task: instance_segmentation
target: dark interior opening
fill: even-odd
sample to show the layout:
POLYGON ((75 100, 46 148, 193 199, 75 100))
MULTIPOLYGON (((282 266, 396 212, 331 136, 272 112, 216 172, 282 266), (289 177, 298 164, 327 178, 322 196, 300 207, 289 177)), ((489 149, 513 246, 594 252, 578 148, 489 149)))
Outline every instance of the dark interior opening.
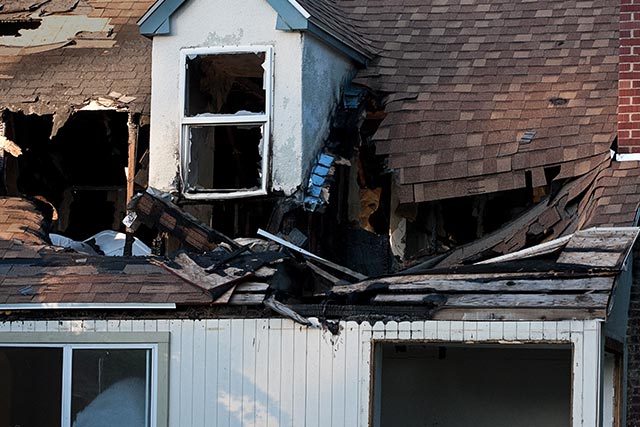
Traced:
POLYGON ((257 113, 265 112, 265 101, 266 97, 263 82, 264 70, 261 65, 265 62, 265 52, 245 53, 196 55, 186 59, 186 91, 185 116, 194 116, 208 113, 217 114, 233 114, 240 111, 247 111, 257 113))
POLYGON ((470 197, 455 198, 418 204, 415 216, 407 222, 407 257, 420 256, 443 252, 454 247, 473 241, 497 230, 523 213, 532 203, 531 193, 527 188, 470 197))
POLYGON ((33 348, 5 347, 0 349, 0 426, 59 426, 61 421, 62 365, 62 349, 56 348, 33 348))
POLYGON ((194 191, 211 189, 222 190, 255 189, 261 187, 261 157, 262 126, 250 125, 248 126, 189 126, 189 131, 191 147, 188 181, 188 191, 194 191))
POLYGON ((33 30, 38 28, 41 24, 40 20, 33 20, 28 20, 4 21, 0 23, 0 36, 8 36, 21 37, 20 30, 33 30))
POLYGON ((54 205, 58 212, 58 221, 54 231, 76 240, 83 240, 100 231, 109 229, 122 230, 121 219, 125 216, 126 200, 126 180, 125 169, 128 163, 128 137, 127 114, 113 111, 87 111, 74 113, 54 137, 50 138, 52 127, 52 116, 27 115, 20 113, 9 113, 7 119, 7 136, 22 148, 23 154, 16 159, 8 159, 6 167, 6 186, 9 195, 30 197, 41 196, 54 205))
POLYGON ((508 345, 407 344, 403 345, 385 343, 376 348, 376 356, 374 362, 374 427, 402 426, 406 427, 441 426, 512 427, 562 427, 571 425, 572 355, 570 346, 508 345))

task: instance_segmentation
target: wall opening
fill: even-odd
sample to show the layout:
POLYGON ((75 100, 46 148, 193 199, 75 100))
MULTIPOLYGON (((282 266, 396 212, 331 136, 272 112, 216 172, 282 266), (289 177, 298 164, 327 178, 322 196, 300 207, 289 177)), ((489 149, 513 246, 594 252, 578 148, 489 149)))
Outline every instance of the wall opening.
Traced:
POLYGON ((128 164, 128 140, 127 113, 112 111, 81 111, 73 114, 59 130, 55 136, 51 137, 53 122, 52 116, 27 115, 20 113, 7 113, 6 118, 6 135, 22 149, 22 154, 16 158, 8 158, 5 173, 8 195, 45 198, 57 210, 57 219, 53 231, 75 240, 83 240, 103 230, 124 230, 121 221, 126 214, 126 168, 128 164))
POLYGON ((373 410, 375 427, 469 426, 480 427, 558 427, 571 425, 571 400, 572 366, 570 346, 554 345, 495 345, 415 344, 379 343, 376 348, 376 356, 374 362, 374 389, 373 410))

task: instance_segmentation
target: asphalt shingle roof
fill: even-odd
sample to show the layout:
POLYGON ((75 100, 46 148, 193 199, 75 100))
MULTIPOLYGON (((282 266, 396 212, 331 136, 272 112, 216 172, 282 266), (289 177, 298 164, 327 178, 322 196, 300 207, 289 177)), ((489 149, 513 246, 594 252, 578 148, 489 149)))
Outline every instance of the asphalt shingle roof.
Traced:
POLYGON ((338 6, 347 13, 357 29, 370 41, 378 56, 367 69, 360 71, 355 81, 388 95, 386 107, 388 114, 374 137, 379 154, 388 155, 389 167, 398 171, 401 187, 400 202, 417 202, 519 188, 526 186, 528 170, 534 187, 546 184, 544 167, 561 164, 560 178, 582 175, 599 164, 612 143, 616 132, 618 19, 618 2, 602 0, 577 1, 443 0, 420 2, 409 0, 337 0, 338 6), (536 130, 530 143, 520 143, 524 132, 536 130))

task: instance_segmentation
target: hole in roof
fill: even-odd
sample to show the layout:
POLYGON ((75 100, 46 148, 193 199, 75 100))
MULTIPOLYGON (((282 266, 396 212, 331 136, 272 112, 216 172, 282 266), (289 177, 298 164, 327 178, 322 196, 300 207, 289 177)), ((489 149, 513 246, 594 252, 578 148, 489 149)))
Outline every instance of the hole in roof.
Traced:
POLYGON ((520 139, 520 144, 527 144, 531 143, 537 132, 534 130, 526 130, 520 139))
POLYGON ((6 21, 0 22, 0 36, 8 36, 21 37, 20 30, 33 30, 38 28, 41 24, 40 20, 16 20, 14 21, 6 21))
POLYGON ((568 99, 559 97, 552 97, 554 98, 550 98, 549 101, 552 105, 559 106, 567 104, 569 101, 568 99))

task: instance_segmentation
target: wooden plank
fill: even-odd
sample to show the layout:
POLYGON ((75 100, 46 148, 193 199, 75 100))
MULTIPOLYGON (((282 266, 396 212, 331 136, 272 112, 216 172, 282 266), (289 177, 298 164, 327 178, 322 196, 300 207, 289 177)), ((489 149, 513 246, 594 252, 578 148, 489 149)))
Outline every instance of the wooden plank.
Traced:
POLYGON ((414 340, 420 340, 424 339, 424 330, 425 322, 423 321, 414 321, 410 323, 411 335, 411 339, 414 340))
POLYGON ((257 331, 257 319, 245 319, 243 327, 243 341, 242 346, 243 350, 242 363, 242 399, 243 399, 240 417, 240 425, 248 427, 256 427, 255 424, 256 387, 254 379, 256 368, 256 353, 255 342, 257 331))
POLYGON ((359 385, 359 405, 353 405, 358 407, 358 427, 369 427, 370 401, 372 383, 371 385, 372 370, 371 361, 373 348, 372 347, 372 332, 369 324, 366 322, 360 325, 360 356, 359 385))
POLYGON ((593 278, 549 280, 499 280, 488 282, 471 281, 461 280, 433 280, 426 282, 395 284, 389 285, 388 292, 418 292, 426 290, 437 292, 504 292, 508 293, 525 292, 544 292, 567 291, 609 291, 613 287, 614 277, 591 277, 593 278))
POLYGON ((244 282, 236 285, 235 292, 240 293, 255 293, 264 292, 268 290, 270 284, 259 282, 254 282, 248 281, 250 282, 244 282))
POLYGON ((273 241, 284 247, 316 261, 328 267, 341 272, 359 280, 366 280, 367 276, 322 258, 310 252, 296 246, 289 242, 259 228, 257 234, 273 241))
POLYGON ((228 303, 230 305, 259 305, 263 303, 265 295, 263 294, 254 294, 249 293, 245 294, 236 294, 232 295, 228 303))
MULTIPOLYGON (((281 347, 281 382, 282 386, 280 400, 280 410, 281 414, 280 427, 294 427, 293 418, 294 386, 294 355, 295 349, 294 340, 294 336, 297 332, 297 324, 286 319, 282 324, 281 347)), ((253 379, 246 374, 249 382, 253 379)))
MULTIPOLYGON (((230 328, 230 339, 229 352, 230 356, 228 361, 230 374, 229 389, 230 400, 233 405, 239 405, 242 409, 246 403, 251 401, 245 394, 243 388, 244 382, 243 378, 246 374, 243 369, 244 357, 245 350, 244 347, 244 327, 246 319, 231 319, 230 328)), ((233 412, 230 418, 230 422, 229 427, 242 427, 241 410, 232 410, 233 406, 230 406, 228 410, 233 412)))
POLYGON ((467 321, 463 322, 463 340, 466 341, 473 341, 477 340, 477 322, 472 322, 467 321))
POLYGON ((344 282, 344 281, 329 273, 309 261, 306 261, 306 265, 315 273, 319 276, 332 283, 334 286, 340 283, 344 282))
POLYGON ((295 323, 294 332, 294 341, 293 362, 290 366, 292 367, 293 385, 292 383, 293 393, 293 406, 291 414, 292 416, 292 426, 303 426, 305 422, 306 388, 306 372, 307 348, 307 335, 310 328, 300 327, 295 323))
POLYGON ((523 259, 546 254, 551 253, 564 246, 569 241, 572 236, 566 236, 528 248, 512 253, 500 256, 475 263, 476 265, 489 264, 523 259))
MULTIPOLYGON (((494 321, 548 320, 554 320, 556 321, 574 319, 584 320, 589 319, 603 319, 606 314, 605 309, 542 309, 518 308, 447 308, 445 307, 435 312, 431 318, 434 320, 455 320, 478 321, 478 325, 477 336, 479 340, 488 339, 489 329, 489 322, 494 321)), ((527 339, 529 333, 525 325, 518 324, 518 339, 527 339)), ((425 339, 434 339, 428 334, 425 329, 425 339)))
POLYGON ((595 329, 585 329, 584 333, 583 372, 583 426, 593 426, 598 425, 600 416, 600 410, 601 370, 602 348, 600 328, 597 324, 595 329))
POLYGON ((329 424, 332 427, 347 427, 344 423, 347 403, 352 396, 345 394, 346 386, 346 382, 351 378, 355 379, 355 377, 348 377, 354 373, 346 371, 345 334, 346 322, 340 322, 341 331, 339 335, 335 335, 329 340, 333 342, 333 347, 331 356, 333 365, 331 374, 332 380, 331 397, 331 418, 329 424))
MULTIPOLYGON (((606 307, 609 298, 609 294, 583 294, 579 295, 571 294, 497 294, 466 294, 462 295, 449 295, 443 307, 452 308, 459 308, 463 307, 476 308, 588 308, 601 308, 606 307)), ((377 303, 422 304, 427 294, 378 294, 372 300, 377 303)))
POLYGON ((193 374, 191 406, 192 427, 205 427, 204 408, 206 404, 206 399, 205 376, 204 374, 206 367, 205 362, 206 340, 206 322, 203 320, 196 320, 192 322, 193 324, 193 344, 192 348, 193 368, 192 372, 193 374))
POLYGON ((307 329, 306 377, 306 390, 305 395, 306 399, 305 410, 305 422, 300 424, 306 427, 325 427, 319 424, 320 418, 320 401, 321 385, 324 380, 320 375, 320 349, 322 344, 321 329, 307 329))
POLYGON ((282 373, 281 356, 281 345, 282 327, 283 319, 269 319, 268 324, 268 375, 267 400, 265 403, 267 412, 266 419, 266 423, 258 424, 267 427, 279 427, 280 423, 280 405, 282 373))
POLYGON ((614 252, 591 251, 587 252, 574 252, 569 251, 565 252, 562 252, 558 258, 558 263, 576 264, 597 267, 616 267, 622 264, 625 254, 626 253, 614 252))
POLYGON ((360 339, 360 326, 357 322, 347 321, 343 333, 345 340, 345 374, 350 376, 348 378, 345 376, 345 390, 344 394, 348 397, 348 401, 345 397, 345 406, 344 427, 358 426, 358 401, 357 401, 359 385, 359 380, 353 380, 360 377, 359 343, 360 339))
POLYGON ((256 398, 253 403, 253 411, 254 419, 248 422, 248 424, 257 427, 263 427, 267 425, 268 403, 269 377, 269 366, 270 362, 269 345, 269 338, 270 332, 268 319, 258 319, 256 323, 256 332, 254 336, 255 366, 255 372, 252 379, 254 383, 255 393, 256 398))
MULTIPOLYGON (((229 408, 235 407, 235 397, 231 395, 230 391, 231 381, 230 362, 232 357, 237 357, 237 354, 231 355, 231 319, 219 319, 218 343, 217 386, 217 397, 214 398, 214 404, 218 407, 216 420, 210 420, 211 423, 218 426, 229 426, 231 422, 231 415, 229 408)), ((176 425, 182 425, 179 421, 176 425)))
POLYGON ((180 352, 182 356, 180 366, 180 384, 179 388, 180 398, 180 422, 188 425, 192 425, 192 407, 194 387, 193 380, 193 366, 194 344, 194 322, 190 320, 180 321, 180 325, 181 343, 180 352))
POLYGON ((387 339, 398 339, 398 322, 394 321, 390 321, 386 323, 385 327, 384 338, 387 339))
POLYGON ((411 322, 406 321, 402 321, 398 323, 398 339, 406 340, 411 339, 411 322))
POLYGON ((181 342, 182 337, 181 324, 181 320, 168 320, 168 328, 171 335, 170 344, 169 370, 170 374, 169 385, 169 425, 180 425, 181 421, 180 415, 181 401, 181 382, 184 381, 190 382, 190 378, 182 378, 182 360, 187 357, 181 350, 182 347, 181 342))
POLYGON ((327 329, 320 332, 321 336, 319 354, 319 383, 318 408, 318 427, 332 426, 332 413, 333 409, 332 405, 333 383, 333 370, 334 358, 332 340, 333 342, 332 334, 327 329))
MULTIPOLYGON (((416 285, 427 284, 439 281, 451 282, 464 281, 470 282, 479 281, 485 281, 489 283, 502 280, 507 281, 516 281, 520 280, 541 281, 547 279, 556 280, 560 281, 564 276, 569 280, 577 280, 575 273, 568 273, 556 272, 552 273, 548 272, 499 273, 501 272, 464 274, 456 273, 449 274, 413 275, 400 275, 369 280, 354 284, 335 286, 331 291, 338 294, 346 294, 363 291, 373 285, 385 284, 390 286, 403 284, 416 285)), ((599 272, 595 274, 584 273, 584 277, 593 278, 599 278, 615 276, 617 272, 607 272, 606 274, 599 272)))
POLYGON ((573 344, 572 371, 572 427, 588 427, 583 425, 583 391, 584 393, 583 371, 584 351, 585 353, 583 332, 584 322, 571 321, 571 340, 573 344))
POLYGON ((218 352, 219 344, 218 342, 219 320, 215 319, 207 319, 205 322, 206 334, 207 334, 205 346, 205 361, 204 370, 201 374, 204 378, 205 390, 204 420, 217 420, 218 416, 218 352))

